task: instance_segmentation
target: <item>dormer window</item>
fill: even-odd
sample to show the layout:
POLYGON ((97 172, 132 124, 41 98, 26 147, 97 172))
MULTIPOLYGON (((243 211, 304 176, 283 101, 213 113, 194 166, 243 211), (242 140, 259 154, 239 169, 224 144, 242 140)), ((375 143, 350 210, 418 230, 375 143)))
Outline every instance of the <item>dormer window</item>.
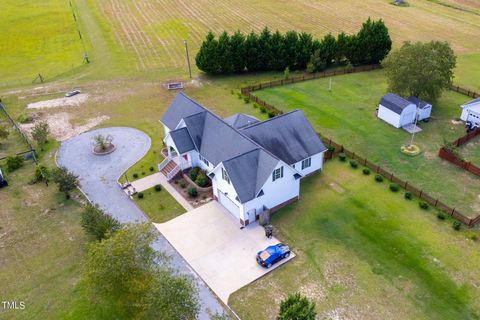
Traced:
POLYGON ((225 169, 223 168, 221 169, 222 173, 222 179, 226 181, 227 181, 228 184, 230 184, 230 179, 225 169))
POLYGON ((302 170, 307 168, 311 166, 311 158, 306 158, 308 159, 304 159, 302 162, 302 170))
POLYGON ((272 174, 272 181, 274 181, 283 177, 283 165, 282 167, 275 169, 272 174))

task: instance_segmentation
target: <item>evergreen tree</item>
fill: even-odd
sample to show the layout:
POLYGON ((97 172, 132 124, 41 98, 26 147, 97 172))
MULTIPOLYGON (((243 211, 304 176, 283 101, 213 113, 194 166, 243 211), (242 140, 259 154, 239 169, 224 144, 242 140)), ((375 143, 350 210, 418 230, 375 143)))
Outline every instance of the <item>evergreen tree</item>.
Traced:
POLYGON ((335 62, 338 64, 344 63, 343 62, 346 57, 346 52, 349 45, 349 37, 343 32, 337 36, 337 40, 336 41, 337 45, 335 57, 335 62))
POLYGON ((334 36, 333 37, 330 33, 326 35, 325 36, 321 43, 321 50, 327 67, 331 65, 333 62, 336 55, 338 51, 338 48, 336 40, 334 36))
POLYGON ((311 57, 313 50, 313 39, 312 35, 308 33, 303 32, 299 34, 298 45, 298 50, 297 48, 298 55, 297 59, 298 67, 301 68, 305 68, 311 57))
POLYGON ((270 70, 270 62, 272 59, 271 41, 272 35, 270 31, 266 26, 262 31, 259 37, 258 42, 259 51, 258 60, 258 66, 259 70, 265 71, 270 70))
POLYGON ((345 56, 350 63, 355 66, 361 64, 363 52, 359 45, 359 40, 357 36, 355 35, 351 35, 346 37, 345 56))
POLYGON ((323 71, 327 66, 327 62, 325 58, 325 55, 321 48, 315 51, 311 56, 310 61, 308 67, 308 72, 316 72, 323 71))
POLYGON ((285 49, 285 54, 284 59, 286 67, 289 67, 290 70, 296 70, 298 67, 298 51, 297 53, 298 45, 298 35, 296 31, 287 31, 284 37, 285 49))
POLYGON ((366 22, 364 22, 361 29, 357 35, 357 50, 359 51, 357 54, 358 63, 363 64, 379 63, 391 50, 392 43, 387 28, 382 20, 373 21, 369 18, 366 22))
POLYGON ((257 34, 256 34, 252 31, 247 37, 245 41, 245 63, 246 67, 249 72, 255 72, 260 70, 259 59, 259 39, 257 34))
POLYGON ((230 38, 227 32, 225 30, 220 36, 218 40, 217 55, 218 53, 218 63, 220 68, 219 72, 224 74, 228 74, 233 72, 234 68, 232 59, 230 43, 230 38))
POLYGON ((205 72, 215 74, 220 72, 221 70, 218 60, 218 42, 215 38, 214 34, 211 32, 209 32, 206 37, 201 46, 195 58, 196 64, 199 69, 205 72))
POLYGON ((271 46, 272 58, 269 65, 269 70, 281 71, 285 70, 286 66, 285 61, 285 44, 284 37, 278 30, 271 36, 271 46))
POLYGON ((286 299, 281 301, 279 315, 277 316, 277 320, 315 320, 316 315, 315 308, 315 303, 309 301, 306 297, 302 296, 298 293, 290 294, 286 299))
POLYGON ((231 37, 230 39, 231 61, 233 69, 233 72, 238 73, 245 71, 245 37, 238 29, 231 37))

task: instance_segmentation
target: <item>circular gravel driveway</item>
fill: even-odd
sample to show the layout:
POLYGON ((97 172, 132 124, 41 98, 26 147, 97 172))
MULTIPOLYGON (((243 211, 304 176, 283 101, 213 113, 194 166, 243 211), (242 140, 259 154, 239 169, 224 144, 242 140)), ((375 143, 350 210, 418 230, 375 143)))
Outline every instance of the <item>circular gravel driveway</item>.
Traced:
MULTIPOLYGON (((136 129, 125 127, 113 127, 94 130, 81 134, 62 143, 57 155, 57 163, 79 177, 80 188, 92 203, 99 205, 102 210, 124 223, 145 222, 149 221, 144 214, 117 184, 117 180, 129 167, 142 158, 151 147, 151 139, 143 132, 136 129), (111 135, 117 148, 113 153, 105 155, 95 155, 91 152, 94 145, 94 137, 99 134, 111 135)), ((201 278, 195 273, 181 256, 168 242, 163 235, 159 234, 157 241, 153 244, 153 248, 166 253, 171 258, 170 263, 178 272, 192 276, 199 289, 200 310, 198 320, 207 320, 217 312, 222 314, 225 310, 201 278)))
POLYGON ((57 156, 58 165, 66 168, 71 172, 79 177, 80 185, 82 190, 92 202, 99 205, 104 211, 110 214, 122 223, 147 221, 143 213, 126 195, 117 183, 117 179, 132 165, 144 156, 151 146, 151 140, 148 135, 136 129, 124 127, 114 127, 94 130, 79 135, 62 143, 57 156), (95 155, 91 152, 94 145, 94 137, 99 134, 113 136, 113 142, 117 148, 114 152, 106 155, 95 155))

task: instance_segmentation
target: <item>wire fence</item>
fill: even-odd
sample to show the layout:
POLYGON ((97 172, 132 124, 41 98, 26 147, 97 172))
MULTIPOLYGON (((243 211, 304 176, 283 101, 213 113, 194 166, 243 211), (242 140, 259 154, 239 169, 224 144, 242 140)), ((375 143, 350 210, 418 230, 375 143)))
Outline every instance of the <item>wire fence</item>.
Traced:
MULTIPOLYGON (((473 219, 463 214, 453 207, 449 206, 439 199, 430 195, 425 191, 398 177, 392 172, 387 171, 378 165, 359 155, 354 152, 347 149, 342 145, 337 143, 330 138, 325 137, 320 133, 317 132, 320 138, 329 145, 329 149, 325 156, 325 160, 331 160, 340 153, 345 153, 346 156, 354 160, 397 185, 435 208, 444 212, 465 225, 471 227, 480 222, 480 214, 473 219)), ((272 81, 241 88, 241 94, 258 104, 265 109, 265 111, 272 115, 284 114, 282 110, 252 94, 252 92, 263 89, 310 80, 352 73, 363 72, 381 69, 382 65, 369 65, 357 67, 340 69, 331 71, 318 73, 285 79, 272 81)), ((452 90, 475 98, 479 95, 475 92, 456 86, 452 86, 452 90)))
MULTIPOLYGON (((3 113, 4 113, 8 120, 20 136, 27 146, 28 148, 27 150, 15 153, 16 156, 18 156, 26 154, 30 154, 36 164, 38 164, 35 155, 35 150, 30 142, 27 137, 14 120, 7 111, 5 106, 1 101, 0 103, 0 108, 3 113)), ((0 158, 0 160, 7 158, 7 156, 5 157, 0 158)))

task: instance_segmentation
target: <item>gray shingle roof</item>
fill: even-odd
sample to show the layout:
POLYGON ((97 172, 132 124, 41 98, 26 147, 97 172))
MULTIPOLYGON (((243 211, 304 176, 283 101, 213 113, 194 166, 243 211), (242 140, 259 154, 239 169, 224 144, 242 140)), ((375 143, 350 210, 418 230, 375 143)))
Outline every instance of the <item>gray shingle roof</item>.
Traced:
POLYGON ((425 101, 413 96, 410 96, 407 100, 416 105, 419 109, 423 109, 428 106, 432 105, 431 104, 425 101))
POLYGON ((252 116, 246 114, 238 113, 224 119, 225 122, 230 125, 238 129, 245 127, 245 126, 253 124, 259 122, 259 120, 252 116))
POLYGON ((245 134, 261 146, 286 163, 291 165, 311 156, 327 150, 327 149, 318 136, 304 115, 299 109, 262 122, 257 123, 241 129, 241 132, 245 134))
POLYGON ((169 131, 180 153, 195 149, 205 158, 216 167, 222 161, 226 169, 242 203, 246 202, 256 197, 258 193, 280 159, 288 164, 292 164, 326 150, 324 146, 302 112, 298 110, 261 122, 254 118, 247 115, 238 114, 223 120, 180 92, 172 102, 161 120, 169 129, 174 129, 182 119, 187 127, 169 131), (257 122, 246 126, 242 125, 253 119, 257 122), (241 125, 241 129, 237 129, 236 125, 241 125))
POLYGON ((398 114, 401 114, 404 108, 405 109, 409 104, 410 106, 411 102, 395 94, 391 93, 387 93, 381 98, 380 103, 383 106, 398 114))
POLYGON ((273 157, 273 156, 261 149, 256 149, 243 154, 223 162, 225 168, 234 187, 237 192, 240 202, 244 203, 255 198, 260 191, 266 181, 270 176, 272 172, 279 160, 273 157))
POLYGON ((161 122, 165 125, 171 130, 175 129, 181 119, 201 112, 204 112, 206 109, 196 102, 188 97, 183 93, 181 92, 176 95, 172 101, 164 114, 161 119, 161 122))
POLYGON ((183 153, 196 149, 194 144, 188 131, 187 128, 181 128, 176 130, 170 131, 170 134, 177 148, 179 153, 183 153))

